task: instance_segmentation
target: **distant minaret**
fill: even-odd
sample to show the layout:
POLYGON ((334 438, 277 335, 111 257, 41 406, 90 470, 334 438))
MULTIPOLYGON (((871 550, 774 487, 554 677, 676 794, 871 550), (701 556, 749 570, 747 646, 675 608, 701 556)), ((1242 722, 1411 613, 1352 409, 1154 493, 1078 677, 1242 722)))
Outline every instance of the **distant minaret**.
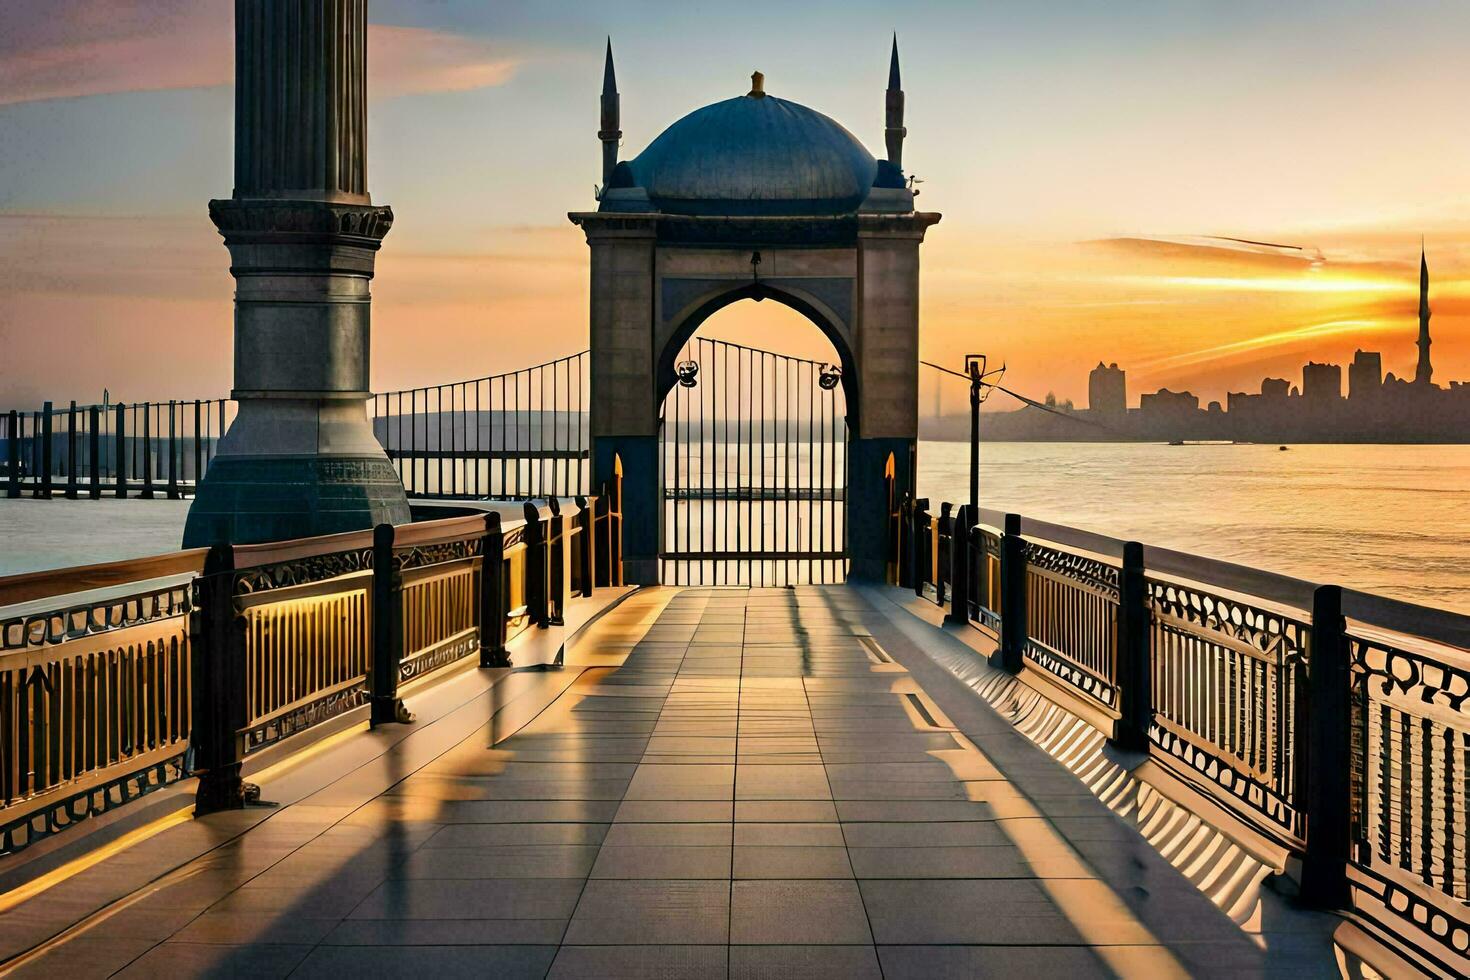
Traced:
POLYGON ((903 123, 904 117, 904 93, 901 86, 899 60, 895 32, 892 44, 889 79, 885 99, 885 138, 888 160, 895 168, 901 170, 903 140, 907 133, 903 123))
POLYGON ((609 37, 607 43, 603 87, 601 98, 601 124, 598 136, 603 148, 602 185, 604 189, 610 185, 618 154, 619 144, 622 134, 620 127, 620 99, 617 91, 612 51, 609 37))
POLYGON ((1418 361, 1414 380, 1416 384, 1430 385, 1432 375, 1432 368, 1430 356, 1430 348, 1431 342, 1429 328, 1431 313, 1428 299, 1429 277, 1424 249, 1421 242, 1420 298, 1419 313, 1418 361))

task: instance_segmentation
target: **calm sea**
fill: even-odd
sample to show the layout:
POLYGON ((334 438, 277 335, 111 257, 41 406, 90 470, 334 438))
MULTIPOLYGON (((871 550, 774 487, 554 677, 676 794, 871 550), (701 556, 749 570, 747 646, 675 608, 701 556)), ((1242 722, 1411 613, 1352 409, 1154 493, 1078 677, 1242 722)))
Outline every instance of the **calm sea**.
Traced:
MULTIPOLYGON (((1470 612, 1470 446, 1303 445, 1282 452, 1275 445, 1213 445, 992 443, 981 445, 981 505, 1124 538, 1263 568, 1317 582, 1333 583, 1429 605, 1470 612)), ((960 503, 968 494, 968 444, 921 443, 918 495, 960 503)))
MULTIPOLYGON (((982 446, 981 505, 1144 542, 1470 613, 1470 446, 1296 446, 1212 445, 1198 446, 996 443, 982 446)), ((0 574, 133 557, 178 547, 188 501, 0 501, 0 574)), ((967 494, 967 445, 925 442, 920 444, 919 495, 958 502, 967 494)))

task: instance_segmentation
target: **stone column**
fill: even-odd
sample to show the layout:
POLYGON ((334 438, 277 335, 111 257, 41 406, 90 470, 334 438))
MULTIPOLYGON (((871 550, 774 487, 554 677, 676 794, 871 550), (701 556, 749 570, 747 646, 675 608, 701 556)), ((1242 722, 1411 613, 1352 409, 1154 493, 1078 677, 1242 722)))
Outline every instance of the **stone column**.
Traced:
POLYGON ((373 205, 366 186, 366 0, 236 0, 235 188, 231 199, 210 201, 210 213, 231 255, 231 274, 237 279, 234 348, 236 419, 222 440, 187 518, 184 546, 279 540, 409 521, 409 510, 401 481, 374 436, 365 411, 369 396, 370 292, 376 251, 392 222, 391 208, 373 205))
POLYGON ((850 574, 853 579, 878 580, 884 575, 887 545, 886 535, 862 530, 886 528, 888 499, 883 473, 890 453, 894 458, 897 493, 913 493, 917 445, 919 318, 919 248, 928 227, 940 220, 938 213, 912 212, 905 214, 863 214, 859 216, 858 245, 858 309, 855 347, 861 403, 857 409, 858 424, 848 449, 849 468, 847 493, 848 521, 854 532, 849 538, 850 574))
POLYGON ((662 517, 662 481, 658 451, 659 404, 656 397, 654 339, 655 311, 656 216, 575 212, 569 217, 584 229, 590 249, 590 389, 593 487, 611 478, 616 459, 621 459, 623 475, 623 575, 628 584, 657 584, 659 580, 659 530, 662 517))

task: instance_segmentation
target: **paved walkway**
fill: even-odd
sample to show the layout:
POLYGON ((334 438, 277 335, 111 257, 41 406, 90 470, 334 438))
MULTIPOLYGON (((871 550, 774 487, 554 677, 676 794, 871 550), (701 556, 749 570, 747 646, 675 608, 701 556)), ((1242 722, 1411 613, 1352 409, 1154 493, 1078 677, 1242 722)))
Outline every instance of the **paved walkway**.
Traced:
POLYGON ((1315 939, 1263 950, 1065 772, 957 683, 922 689, 903 664, 923 655, 855 590, 653 590, 609 614, 577 660, 597 664, 525 727, 503 739, 486 727, 404 767, 386 794, 337 806, 327 794, 287 807, 224 850, 196 863, 25 967, 36 974, 379 976, 724 977, 1166 976, 1192 973, 1335 972, 1315 939))

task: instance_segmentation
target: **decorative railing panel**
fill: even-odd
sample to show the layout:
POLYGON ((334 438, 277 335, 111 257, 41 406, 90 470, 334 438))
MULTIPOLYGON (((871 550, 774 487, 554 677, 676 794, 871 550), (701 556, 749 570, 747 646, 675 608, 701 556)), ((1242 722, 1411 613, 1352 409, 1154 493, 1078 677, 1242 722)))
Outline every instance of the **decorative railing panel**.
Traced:
POLYGON ((1266 819, 1296 841, 1304 838, 1298 779, 1298 759, 1310 644, 1310 624, 1290 616, 1182 584, 1149 579, 1147 584, 1151 613, 1154 724, 1149 737, 1160 749, 1235 798, 1237 804, 1266 819))
POLYGON ((365 703, 367 696, 366 684, 371 640, 371 572, 355 572, 333 579, 249 595, 241 604, 245 630, 247 718, 246 749, 251 752, 365 703))
POLYGON ((135 594, 0 620, 0 855, 16 851, 43 837, 182 777, 191 727, 190 597, 188 585, 149 589, 135 594))
POLYGON ((1470 799, 1470 654, 1349 624, 1353 743, 1352 768, 1354 805, 1352 827, 1355 898, 1360 910, 1391 931, 1422 934, 1426 942, 1443 943, 1461 957, 1470 956, 1470 863, 1466 842, 1470 799))
POLYGON ((970 618, 994 634, 999 632, 1001 611, 1000 576, 1000 536, 987 528, 976 526, 971 531, 971 545, 969 556, 971 562, 970 583, 971 604, 970 618))
POLYGON ((1109 708, 1116 707, 1117 612, 1119 597, 1118 568, 1102 561, 1028 541, 1026 545, 1026 593, 1027 635, 1025 657, 1109 708))
POLYGON ((480 620, 477 598, 481 586, 482 566, 479 536, 465 540, 439 545, 431 549, 413 549, 398 555, 402 577, 401 596, 404 652, 399 667, 401 682, 420 677, 478 651, 480 620))

